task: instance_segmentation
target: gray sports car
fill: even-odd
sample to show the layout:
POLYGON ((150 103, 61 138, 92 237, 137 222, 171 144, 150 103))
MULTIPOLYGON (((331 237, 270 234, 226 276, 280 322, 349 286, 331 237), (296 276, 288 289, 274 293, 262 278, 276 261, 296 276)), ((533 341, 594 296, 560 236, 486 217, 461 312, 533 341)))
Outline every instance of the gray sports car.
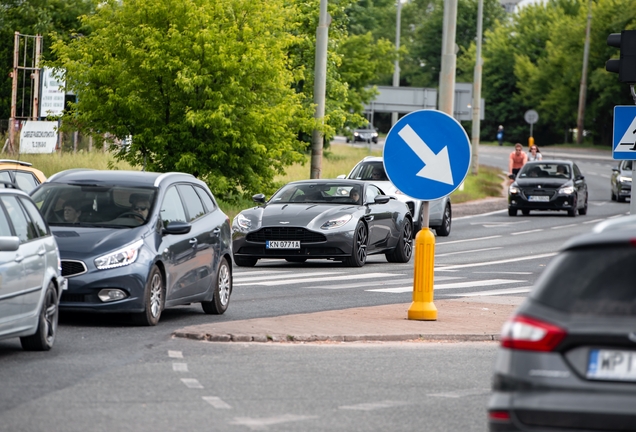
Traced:
POLYGON ((411 215, 406 204, 386 195, 378 187, 367 182, 331 179, 327 180, 308 180, 293 182, 282 187, 266 203, 264 194, 253 195, 253 199, 259 206, 241 212, 234 218, 232 229, 234 262, 239 266, 254 266, 260 258, 284 259, 290 262, 304 262, 308 259, 329 259, 343 261, 347 266, 360 267, 364 265, 369 254, 384 253, 389 262, 407 263, 411 258, 413 249, 413 224, 411 215))

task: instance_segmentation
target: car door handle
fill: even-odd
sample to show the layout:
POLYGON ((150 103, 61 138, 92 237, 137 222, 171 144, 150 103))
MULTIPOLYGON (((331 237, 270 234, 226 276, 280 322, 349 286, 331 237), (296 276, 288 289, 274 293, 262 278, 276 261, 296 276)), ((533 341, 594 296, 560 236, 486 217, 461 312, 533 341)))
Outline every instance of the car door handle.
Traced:
POLYGON ((190 243, 193 247, 197 245, 198 241, 196 238, 193 238, 189 240, 189 245, 190 243))
POLYGON ((19 254, 16 254, 14 261, 19 262, 21 262, 24 258, 25 257, 19 254))
POLYGON ((365 215, 365 220, 368 221, 372 221, 374 220, 374 216, 370 215, 366 216, 365 215))
POLYGON ((221 230, 220 228, 215 228, 211 233, 212 236, 218 236, 221 230))
POLYGON ((40 248, 42 249, 39 249, 37 253, 39 256, 43 256, 46 252, 46 249, 44 248, 40 248))

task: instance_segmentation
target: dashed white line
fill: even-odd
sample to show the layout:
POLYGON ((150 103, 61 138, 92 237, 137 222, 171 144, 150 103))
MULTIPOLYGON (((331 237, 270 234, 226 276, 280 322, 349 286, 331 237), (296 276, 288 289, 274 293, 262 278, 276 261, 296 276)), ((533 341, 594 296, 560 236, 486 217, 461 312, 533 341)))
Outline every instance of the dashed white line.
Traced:
POLYGON ((588 224, 600 222, 606 220, 604 219, 596 219, 592 220, 583 222, 583 224, 588 224))
POLYGON ((183 358, 183 355, 181 351, 175 351, 169 350, 168 352, 168 356, 171 358, 183 358))
POLYGON ((533 229, 535 230, 531 230, 519 232, 514 232, 510 234, 512 235, 520 235, 532 233, 539 232, 543 231, 543 229, 533 229))
POLYGON ((441 254, 437 254, 434 256, 438 257, 442 257, 460 254, 488 251, 493 250, 501 249, 504 247, 490 247, 492 248, 487 248, 472 250, 453 252, 441 254))
MULTIPOLYGON (((449 289, 456 289, 483 286, 499 285, 513 283, 528 282, 523 280, 492 279, 487 280, 471 281, 437 285, 434 283, 434 290, 449 289)), ((409 286, 394 288, 374 289, 366 290, 364 291, 372 292, 395 293, 400 293, 413 291, 413 285, 409 286)))
POLYGON ((219 397, 211 396, 203 396, 202 399, 217 409, 231 409, 232 407, 220 398, 219 397))
POLYGON ((350 410, 371 411, 379 409, 391 408, 393 407, 407 405, 407 402, 397 401, 392 401, 389 400, 385 401, 368 403, 364 403, 353 405, 340 406, 339 409, 346 410, 350 410))
POLYGON ((451 265, 439 268, 435 268, 435 271, 442 270, 453 270, 457 269, 474 267, 485 266, 515 262, 536 259, 546 258, 555 256, 558 253, 554 252, 555 253, 550 253, 534 255, 524 256, 494 261, 473 263, 467 264, 451 265))
POLYGON ((427 396, 433 397, 456 398, 479 395, 488 394, 492 391, 486 388, 479 388, 477 389, 470 389, 460 390, 449 392, 427 394, 427 396))
POLYGON ((530 292, 532 288, 531 286, 527 287, 523 287, 506 289, 496 290, 492 290, 476 292, 467 293, 449 294, 448 295, 460 297, 488 296, 494 296, 510 294, 525 293, 530 292))
POLYGON ((552 227, 551 229, 555 230, 556 229, 566 228, 578 226, 580 224, 569 224, 567 225, 563 225, 552 227))
POLYGON ((318 416, 310 416, 300 415, 286 414, 281 416, 266 418, 261 418, 237 417, 229 424, 245 426, 252 430, 265 430, 269 426, 277 425, 278 424, 306 420, 318 418, 318 416))
POLYGON ((476 241, 492 239, 501 237, 501 235, 495 235, 491 236, 477 238, 473 238, 460 240, 450 241, 446 242, 436 243, 436 246, 440 246, 450 244, 462 243, 476 241))
POLYGON ((187 363, 173 363, 173 371, 178 372, 188 372, 188 368, 187 363))
POLYGON ((181 380, 188 388, 197 389, 202 389, 204 388, 197 379, 191 378, 181 378, 181 380))

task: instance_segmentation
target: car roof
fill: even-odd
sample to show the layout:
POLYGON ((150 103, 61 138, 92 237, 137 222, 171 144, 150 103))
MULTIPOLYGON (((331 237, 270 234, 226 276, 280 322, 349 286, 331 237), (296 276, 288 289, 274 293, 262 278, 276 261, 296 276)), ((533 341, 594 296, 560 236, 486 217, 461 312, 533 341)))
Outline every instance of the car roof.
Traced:
POLYGON ((599 245, 626 244, 632 243, 636 248, 636 215, 633 215, 604 221, 596 225, 592 230, 592 232, 573 237, 564 244, 561 249, 566 250, 589 246, 599 245))
POLYGON ((14 160, 6 159, 0 159, 0 170, 13 170, 26 171, 35 174, 40 182, 44 182, 46 179, 46 177, 42 171, 33 167, 31 163, 23 161, 14 160))
POLYGON ((363 181, 348 179, 311 179, 305 180, 294 181, 287 184, 310 184, 314 183, 323 184, 336 183, 341 184, 364 185, 368 182, 363 181))
POLYGON ((156 187, 165 181, 188 181, 203 184, 191 174, 175 172, 161 173, 141 171, 108 170, 72 169, 53 174, 45 183, 69 183, 110 185, 114 184, 132 186, 137 186, 156 187))
POLYGON ((575 162, 569 160, 555 159, 544 159, 540 161, 529 161, 525 164, 528 165, 535 165, 550 164, 550 165, 554 164, 558 164, 573 165, 574 163, 575 162))

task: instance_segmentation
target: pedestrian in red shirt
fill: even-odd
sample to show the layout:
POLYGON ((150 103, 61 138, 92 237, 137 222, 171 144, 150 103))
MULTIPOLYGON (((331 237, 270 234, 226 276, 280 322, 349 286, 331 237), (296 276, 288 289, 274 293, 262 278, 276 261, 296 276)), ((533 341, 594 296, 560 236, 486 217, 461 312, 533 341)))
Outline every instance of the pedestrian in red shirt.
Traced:
POLYGON ((516 178, 516 176, 521 168, 525 165, 528 159, 527 155, 523 151, 523 146, 519 143, 515 143, 515 150, 510 154, 509 161, 509 168, 510 178, 512 179, 516 178))

